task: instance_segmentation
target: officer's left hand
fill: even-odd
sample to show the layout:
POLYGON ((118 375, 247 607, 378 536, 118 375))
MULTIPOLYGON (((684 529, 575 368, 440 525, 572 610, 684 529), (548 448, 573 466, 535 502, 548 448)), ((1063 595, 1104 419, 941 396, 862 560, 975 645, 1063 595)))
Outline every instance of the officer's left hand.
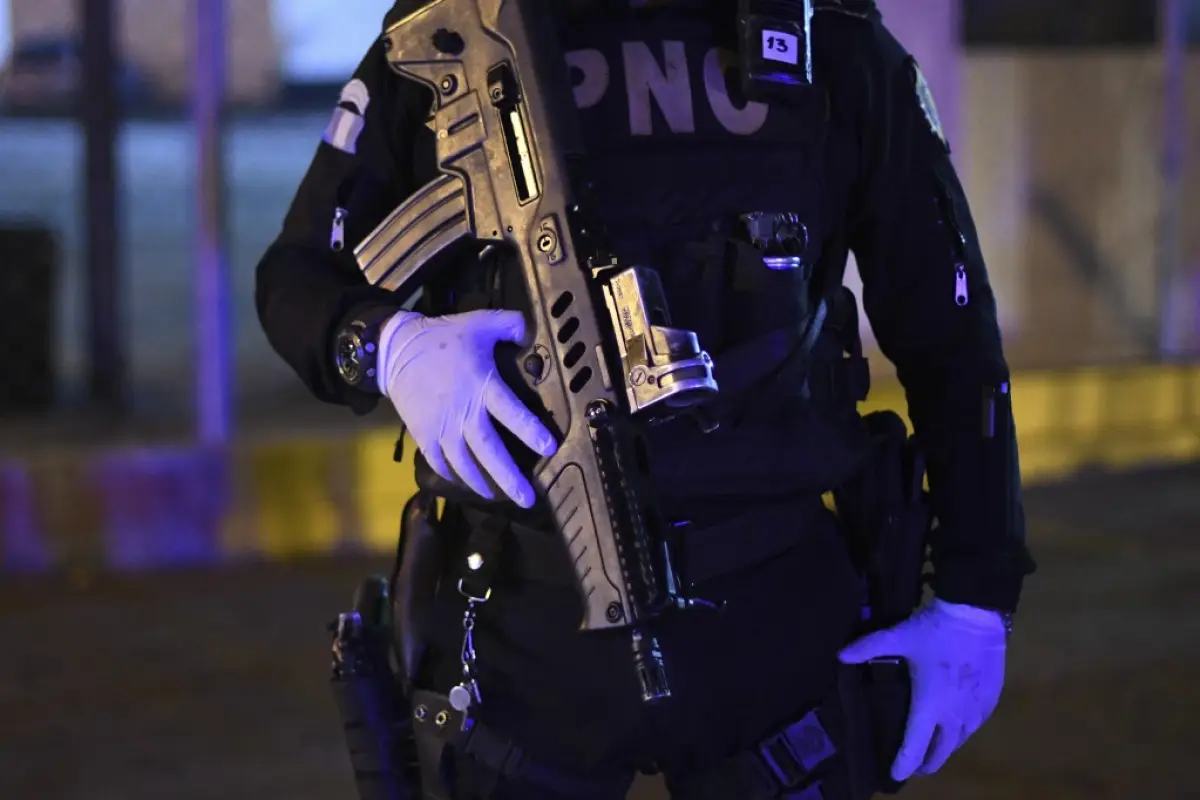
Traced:
POLYGON ((892 777, 900 782, 915 775, 929 775, 940 769, 948 759, 990 716, 998 703, 1004 679, 1006 644, 1005 625, 997 612, 935 600, 902 623, 864 637, 844 648, 839 657, 846 664, 861 664, 878 657, 903 657, 908 662, 912 683, 912 700, 904 739, 892 768, 892 777))

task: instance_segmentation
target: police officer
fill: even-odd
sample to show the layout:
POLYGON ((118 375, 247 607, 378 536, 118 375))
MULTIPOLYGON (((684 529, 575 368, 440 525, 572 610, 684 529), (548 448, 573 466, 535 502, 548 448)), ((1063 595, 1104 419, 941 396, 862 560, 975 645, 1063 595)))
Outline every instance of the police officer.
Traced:
MULTIPOLYGON (((581 610, 568 565, 538 552, 539 515, 533 487, 512 458, 518 448, 552 455, 555 439, 503 379, 505 345, 526 336, 519 279, 500 258, 464 259, 431 278, 415 311, 364 281, 349 251, 435 171, 433 132, 424 126, 432 98, 389 70, 381 43, 373 45, 344 91, 277 239, 257 267, 257 309, 268 339, 317 397, 364 414, 386 397, 420 448, 419 472, 495 501, 484 513, 460 497, 447 504, 440 531, 451 551, 482 525, 508 529, 508 552, 492 598, 480 607, 473 640, 480 699, 472 713, 506 747, 497 752, 446 750, 441 766, 452 798, 623 798, 637 771, 660 771, 676 798, 775 797, 761 767, 780 760, 763 739, 826 705, 842 664, 903 657, 911 672, 911 708, 890 773, 895 780, 934 773, 993 712, 1003 684, 1006 640, 1024 577, 1033 567, 1024 543, 1005 359, 991 290, 974 227, 928 87, 915 62, 888 32, 870 1, 817 0, 812 24, 815 83, 788 103, 743 97, 731 40, 736 4, 729 0, 646 3, 564 3, 560 25, 601 209, 621 260, 657 267, 677 326, 696 331, 714 359, 722 393, 710 409, 651 429, 657 488, 685 555, 681 569, 693 592, 725 609, 667 614, 656 630, 671 671, 672 700, 647 708, 638 699, 625 636, 576 632, 581 610), (934 599, 902 623, 855 640, 862 602, 860 582, 836 519, 819 499, 859 469, 866 435, 854 407, 866 393, 854 302, 838 287, 851 250, 863 277, 865 309, 884 352, 897 368, 927 465, 937 526, 930 536, 934 599)), ((445 693, 460 680, 463 599, 447 580, 420 630, 428 645, 417 684, 445 693)), ((855 767, 853 729, 826 721, 802 768, 809 797, 866 797, 855 767)), ((413 5, 397 3, 389 22, 413 5)))

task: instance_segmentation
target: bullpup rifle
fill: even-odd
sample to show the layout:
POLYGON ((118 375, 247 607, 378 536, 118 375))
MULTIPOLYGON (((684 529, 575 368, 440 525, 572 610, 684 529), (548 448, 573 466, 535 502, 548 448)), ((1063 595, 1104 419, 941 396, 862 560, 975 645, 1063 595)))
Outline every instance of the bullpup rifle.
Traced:
POLYGON ((528 324, 533 340, 517 356, 521 374, 536 411, 561 440, 556 454, 533 464, 532 480, 572 560, 583 604, 582 631, 630 628, 633 660, 643 700, 651 702, 670 695, 661 652, 645 624, 661 608, 683 604, 672 581, 661 518, 647 485, 649 465, 641 427, 648 417, 673 414, 716 393, 711 361, 694 332, 672 328, 658 275, 649 267, 621 265, 608 248, 601 220, 589 203, 586 165, 566 63, 555 33, 553 0, 434 0, 389 26, 383 37, 391 69, 431 90, 434 100, 428 124, 435 134, 438 175, 399 207, 354 249, 358 264, 369 282, 409 298, 461 246, 504 248, 519 266, 530 304, 528 324))

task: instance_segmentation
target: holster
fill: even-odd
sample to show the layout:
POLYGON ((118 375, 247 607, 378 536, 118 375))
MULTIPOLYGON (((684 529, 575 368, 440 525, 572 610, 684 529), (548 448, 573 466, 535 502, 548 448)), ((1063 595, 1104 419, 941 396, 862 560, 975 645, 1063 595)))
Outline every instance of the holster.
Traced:
MULTIPOLYGON (((915 439, 908 436, 904 421, 892 411, 870 413, 864 420, 871 438, 871 452, 863 472, 834 492, 837 511, 847 535, 852 557, 864 582, 865 596, 864 622, 860 635, 891 626, 908 618, 922 601, 927 542, 932 522, 931 507, 924 486, 925 462, 915 439)), ((878 792, 893 794, 904 785, 891 779, 890 770, 903 738, 911 700, 911 680, 907 664, 901 659, 874 660, 858 667, 876 756, 878 792)))
POLYGON ((438 735, 449 730, 447 722, 454 710, 447 708, 429 712, 429 701, 415 684, 429 641, 427 621, 445 570, 446 550, 437 510, 437 495, 420 488, 406 505, 402 514, 399 549, 393 574, 394 620, 393 640, 399 671, 397 678, 402 684, 407 703, 406 711, 413 717, 413 744, 416 757, 420 796, 425 800, 448 800, 449 794, 441 773, 441 757, 440 736, 431 736, 431 725, 436 725, 438 735))
POLYGON ((362 800, 417 800, 420 792, 410 708, 392 665, 392 603, 388 593, 388 580, 381 576, 371 576, 359 583, 351 611, 340 614, 329 630, 334 633, 330 689, 340 717, 358 796, 362 800))
POLYGON ((352 611, 341 615, 334 625, 333 672, 329 686, 341 716, 359 800, 445 800, 436 770, 431 775, 417 729, 425 721, 416 711, 414 682, 428 640, 424 629, 442 573, 443 546, 437 530, 436 497, 420 491, 404 507, 396 559, 390 578, 371 576, 361 582, 355 594, 352 611))
POLYGON ((419 490, 407 503, 402 513, 398 550, 391 578, 393 605, 393 642, 405 695, 411 697, 414 680, 424 655, 428 639, 425 626, 437 592, 439 581, 444 572, 445 556, 444 540, 438 533, 437 497, 427 492, 419 490))

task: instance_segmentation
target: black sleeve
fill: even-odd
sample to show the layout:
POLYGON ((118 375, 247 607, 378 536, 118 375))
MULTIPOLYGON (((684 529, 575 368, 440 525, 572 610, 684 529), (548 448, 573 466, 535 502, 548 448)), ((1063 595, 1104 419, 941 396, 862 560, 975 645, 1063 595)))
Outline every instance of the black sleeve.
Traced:
POLYGON ((365 414, 376 406, 379 396, 354 390, 338 378, 333 363, 333 335, 351 317, 381 307, 398 307, 404 299, 366 284, 353 258, 353 247, 414 190, 412 175, 414 123, 419 126, 420 88, 389 70, 381 40, 375 41, 344 90, 283 223, 282 231, 258 264, 256 278, 256 308, 268 341, 319 400, 349 405, 356 413, 365 414), (333 246, 335 214, 343 217, 344 245, 339 251, 333 246))
POLYGON ((864 306, 883 353, 893 362, 906 393, 910 419, 927 458, 929 482, 938 525, 931 540, 935 593, 944 600, 1003 610, 1015 610, 1024 578, 1035 568, 1026 547, 1015 434, 1009 400, 1009 370, 1003 353, 996 306, 968 203, 950 157, 934 105, 915 62, 877 18, 859 30, 869 31, 869 42, 857 64, 866 73, 859 87, 859 176, 846 234, 864 282, 864 306))

